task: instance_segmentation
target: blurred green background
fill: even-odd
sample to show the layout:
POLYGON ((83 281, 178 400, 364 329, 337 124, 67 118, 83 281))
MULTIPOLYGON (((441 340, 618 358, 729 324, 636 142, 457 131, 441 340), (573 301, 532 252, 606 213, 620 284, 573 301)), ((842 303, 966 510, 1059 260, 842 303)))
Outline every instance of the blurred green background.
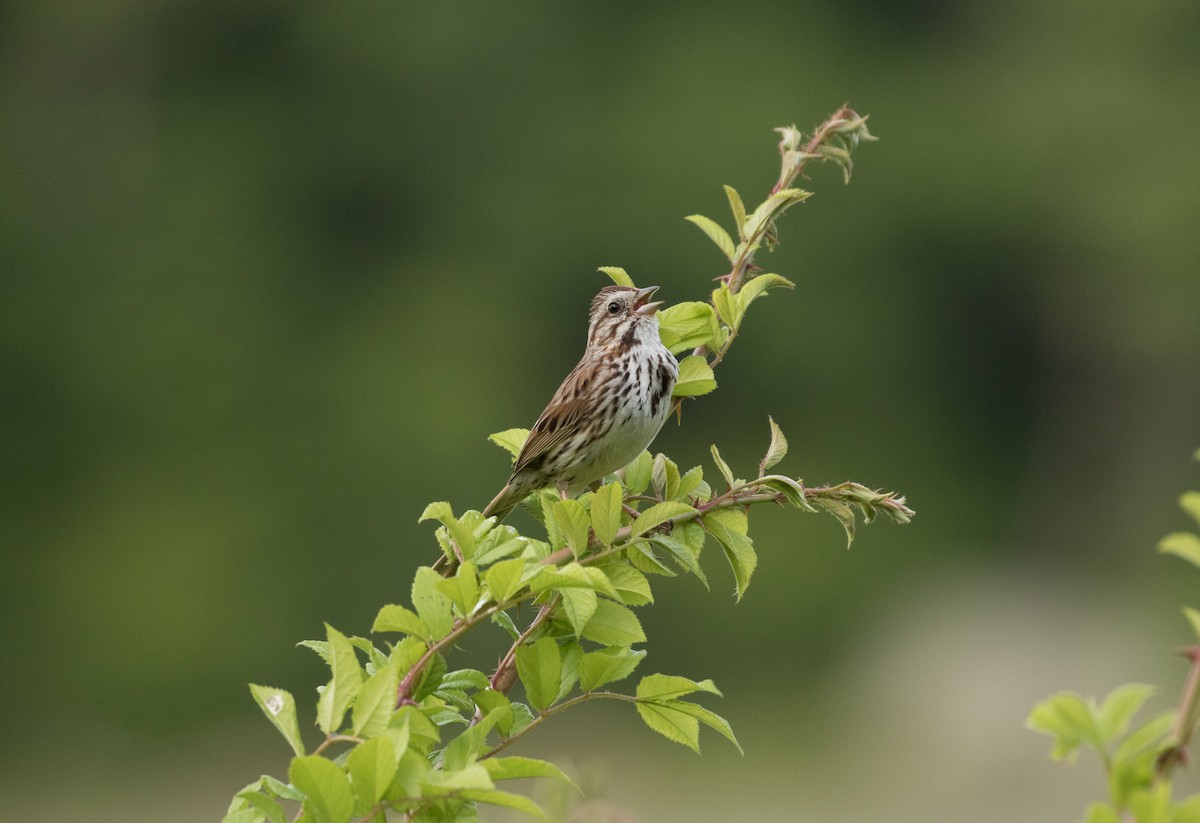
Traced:
MULTIPOLYGON (((381 604, 403 599, 413 567, 436 551, 417 515, 430 499, 479 508, 506 478, 507 458, 485 435, 531 422, 580 352, 598 265, 621 265, 672 301, 703 298, 723 261, 684 215, 700 211, 728 223, 722 182, 757 203, 778 172, 773 126, 810 127, 848 100, 882 140, 862 148, 850 187, 831 168, 811 168, 813 198, 783 219, 781 248, 759 259, 800 286, 756 305, 711 394, 656 442, 685 467, 705 462, 710 441, 745 468, 765 449, 771 413, 792 441, 785 469, 814 483, 851 479, 904 492, 919 514, 912 526, 871 525, 848 553, 834 520, 768 510, 755 519, 760 568, 744 602, 734 605, 728 569, 709 556, 710 594, 689 578, 658 585, 658 605, 641 613, 651 639, 645 670, 715 677, 746 757, 712 734, 700 758, 646 731, 628 707, 590 706, 551 724, 520 753, 563 758, 589 790, 641 821, 1073 820, 1104 788, 1095 761, 1071 770, 1049 763, 1049 741, 1022 729, 1031 704, 1059 688, 1099 693, 1130 679, 1163 684, 1156 708, 1171 705, 1185 669, 1170 651, 1188 637, 1177 606, 1197 602, 1195 576, 1152 550, 1162 533, 1187 527, 1174 497, 1200 481, 1191 453, 1200 443, 1200 96, 1200 6, 1190 0, 958 2, 527 3, 13 2, 0 6, 0 410, 4 431, 0 819, 215 821, 233 792, 262 772, 283 773, 288 750, 248 697, 250 680, 293 689, 309 722, 320 662, 295 642, 322 634, 322 621, 362 634, 381 604)), ((485 662, 494 652, 478 640, 466 650, 485 662)))

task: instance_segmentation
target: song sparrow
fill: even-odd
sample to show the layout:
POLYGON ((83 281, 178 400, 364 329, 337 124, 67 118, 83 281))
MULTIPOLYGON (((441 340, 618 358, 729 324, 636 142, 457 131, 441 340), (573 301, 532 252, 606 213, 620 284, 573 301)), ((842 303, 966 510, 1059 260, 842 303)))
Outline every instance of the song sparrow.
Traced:
POLYGON ((504 518, 519 502, 537 489, 552 485, 565 495, 575 495, 608 474, 625 466, 650 444, 670 414, 671 396, 678 374, 678 362, 659 339, 657 312, 663 302, 647 302, 659 287, 635 288, 615 285, 603 288, 592 301, 586 350, 578 365, 568 374, 533 427, 518 456, 507 484, 484 510, 484 515, 504 518))

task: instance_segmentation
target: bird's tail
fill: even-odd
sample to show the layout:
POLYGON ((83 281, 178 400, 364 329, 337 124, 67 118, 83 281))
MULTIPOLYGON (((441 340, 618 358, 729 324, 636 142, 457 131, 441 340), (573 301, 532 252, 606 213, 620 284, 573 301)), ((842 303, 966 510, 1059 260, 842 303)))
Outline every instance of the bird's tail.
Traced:
POLYGON ((492 501, 485 508, 483 512, 484 517, 497 516, 497 522, 502 522, 512 510, 530 493, 530 489, 516 485, 511 482, 504 486, 492 501))

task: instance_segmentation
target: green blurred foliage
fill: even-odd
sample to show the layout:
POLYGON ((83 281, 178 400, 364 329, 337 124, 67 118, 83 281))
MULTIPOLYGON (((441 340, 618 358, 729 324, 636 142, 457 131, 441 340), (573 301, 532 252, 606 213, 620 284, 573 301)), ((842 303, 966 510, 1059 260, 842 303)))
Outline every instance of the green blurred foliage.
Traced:
POLYGON ((700 599, 693 580, 665 584, 646 625, 661 670, 702 670, 729 688, 765 655, 773 676, 811 687, 892 594, 947 568, 985 564, 1095 583, 1145 571, 1146 550, 1173 521, 1172 490, 1186 486, 1200 412, 1200 238, 1197 5, 1185 0, 983 3, 504 4, 144 2, 10 2, 0 9, 0 415, 3 432, 3 545, 0 608, 10 658, 0 686, 9 734, 54 737, 80 721, 162 740, 255 712, 243 684, 264 679, 299 692, 317 682, 318 664, 293 643, 320 634, 322 620, 359 632, 436 548, 415 520, 429 499, 480 507, 504 481, 508 462, 485 435, 531 422, 583 347, 585 312, 605 265, 620 265, 671 302, 704 298, 723 261, 684 214, 725 214, 723 182, 756 203, 776 172, 773 126, 811 126, 848 99, 882 139, 862 149, 849 188, 831 168, 812 170, 814 198, 785 217, 770 265, 799 286, 765 301, 720 374, 718 392, 687 406, 683 428, 668 426, 656 444, 686 466, 706 461, 710 441, 747 474, 767 444, 767 413, 789 433, 787 472, 817 483, 853 479, 903 490, 920 515, 910 528, 869 528, 848 554, 832 520, 768 514, 757 526, 761 573, 744 603, 732 605, 733 580, 710 566, 714 592, 700 599), (780 609, 789 615, 786 653, 778 653, 780 609))

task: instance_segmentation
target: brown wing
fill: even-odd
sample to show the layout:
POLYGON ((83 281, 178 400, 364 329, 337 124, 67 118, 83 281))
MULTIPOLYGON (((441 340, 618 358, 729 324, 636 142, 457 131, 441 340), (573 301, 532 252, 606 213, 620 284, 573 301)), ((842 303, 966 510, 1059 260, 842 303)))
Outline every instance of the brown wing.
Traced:
POLYGON ((591 370, 592 364, 585 359, 580 362, 568 375, 553 396, 545 409, 533 426, 515 462, 513 469, 514 475, 527 468, 535 469, 564 442, 578 431, 587 414, 587 394, 576 390, 579 383, 579 378, 586 367, 591 370))

